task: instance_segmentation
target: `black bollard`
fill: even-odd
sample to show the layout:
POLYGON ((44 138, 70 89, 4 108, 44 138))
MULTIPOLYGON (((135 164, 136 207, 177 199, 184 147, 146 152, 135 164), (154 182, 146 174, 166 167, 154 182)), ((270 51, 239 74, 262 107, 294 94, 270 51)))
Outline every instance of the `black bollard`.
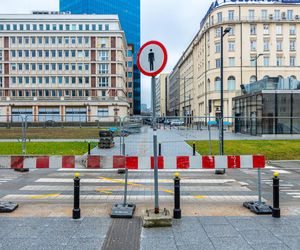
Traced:
POLYGON ((272 217, 276 218, 280 218, 280 214, 279 199, 279 189, 280 185, 279 184, 279 180, 278 176, 279 176, 278 172, 276 172, 274 173, 273 182, 273 204, 272 213, 272 217))
POLYGON ((159 143, 158 146, 158 152, 159 150, 158 155, 161 156, 161 143, 159 143))
POLYGON ((196 146, 194 141, 193 143, 193 156, 197 155, 196 154, 196 146))
POLYGON ((88 144, 88 155, 90 155, 91 145, 89 141, 88 144))
POLYGON ((181 219, 180 199, 180 182, 179 173, 177 173, 175 174, 174 183, 174 201, 173 218, 176 219, 181 219))
POLYGON ((75 173, 74 182, 74 202, 73 215, 73 219, 80 219, 81 215, 80 214, 80 179, 80 175, 79 173, 75 173))

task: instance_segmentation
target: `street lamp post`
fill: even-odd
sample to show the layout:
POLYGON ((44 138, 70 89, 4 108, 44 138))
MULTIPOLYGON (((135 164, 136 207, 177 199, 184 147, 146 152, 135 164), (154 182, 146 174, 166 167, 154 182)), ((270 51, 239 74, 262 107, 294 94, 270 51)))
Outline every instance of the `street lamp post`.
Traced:
POLYGON ((256 56, 256 57, 252 59, 251 60, 251 61, 255 61, 255 71, 256 81, 258 81, 258 63, 257 62, 259 57, 265 55, 261 53, 257 55, 256 56))
MULTIPOLYGON (((223 155, 224 153, 224 130, 223 126, 224 110, 224 91, 223 76, 224 70, 223 61, 224 57, 223 52, 223 39, 225 35, 231 31, 231 27, 227 27, 224 31, 222 26, 221 29, 221 56, 220 69, 221 87, 220 92, 221 90, 220 105, 220 128, 219 135, 220 147, 219 151, 220 155, 223 155)), ((218 174, 223 174, 225 173, 225 169, 223 170, 216 170, 215 173, 218 174)))

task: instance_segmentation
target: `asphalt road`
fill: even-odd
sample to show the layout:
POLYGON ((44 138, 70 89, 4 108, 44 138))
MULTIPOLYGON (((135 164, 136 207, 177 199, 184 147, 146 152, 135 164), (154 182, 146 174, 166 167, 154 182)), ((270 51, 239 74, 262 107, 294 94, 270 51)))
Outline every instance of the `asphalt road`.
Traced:
MULTIPOLYGON (((240 170, 235 169, 227 171, 225 175, 215 175, 213 170, 181 171, 181 201, 184 215, 214 215, 218 214, 227 215, 251 215, 251 213, 240 205, 245 201, 257 200, 257 170, 240 170)), ((21 173, 10 170, 0 169, 0 201, 14 201, 20 204, 20 208, 15 213, 21 216, 40 214, 45 215, 60 213, 64 215, 69 214, 73 199, 73 182, 74 170, 31 170, 27 173, 21 173), (36 207, 53 205, 54 210, 48 212, 38 209, 33 209, 36 207), (66 210, 57 212, 55 205, 65 206, 66 210)), ((81 205, 86 207, 87 215, 89 212, 108 216, 112 204, 123 200, 124 176, 113 171, 94 171, 81 170, 81 205)), ((280 197, 281 205, 284 214, 293 215, 300 215, 300 162, 277 162, 268 166, 262 172, 262 197, 268 204, 272 205, 272 176, 275 170, 279 172, 281 180, 281 190, 280 197)), ((137 204, 138 214, 142 208, 153 206, 153 173, 149 171, 135 171, 129 173, 128 200, 137 204)), ((173 209, 173 180, 174 172, 159 171, 159 191, 161 205, 173 209)))

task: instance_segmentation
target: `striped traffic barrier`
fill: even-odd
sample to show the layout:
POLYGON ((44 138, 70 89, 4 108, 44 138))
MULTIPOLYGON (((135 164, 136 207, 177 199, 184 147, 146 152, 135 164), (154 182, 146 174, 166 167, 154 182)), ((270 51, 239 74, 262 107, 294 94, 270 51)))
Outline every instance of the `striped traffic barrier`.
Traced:
MULTIPOLYGON (((98 169, 117 169, 126 168, 130 170, 149 170, 154 168, 154 157, 122 156, 118 155, 114 156, 101 156, 89 155, 85 157, 79 156, 0 156, 0 168, 5 168, 20 169, 24 168, 35 169, 57 169, 64 168, 75 169, 79 168, 98 169)), ((178 156, 170 157, 158 156, 158 169, 237 169, 259 169, 265 167, 265 157, 261 155, 243 155, 239 156, 178 156)))

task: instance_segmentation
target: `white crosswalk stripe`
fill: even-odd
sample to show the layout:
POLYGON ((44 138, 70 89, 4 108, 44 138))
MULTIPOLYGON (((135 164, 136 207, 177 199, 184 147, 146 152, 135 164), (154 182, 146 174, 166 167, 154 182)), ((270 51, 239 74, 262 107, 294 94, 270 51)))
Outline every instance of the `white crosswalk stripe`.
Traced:
POLYGON ((0 185, 3 185, 1 184, 6 183, 17 178, 17 177, 8 176, 6 177, 1 177, 0 180, 0 185))
MULTIPOLYGON (((257 200, 257 195, 255 190, 251 190, 246 182, 241 183, 234 179, 209 179, 204 176, 199 179, 181 177, 181 198, 183 201, 200 202, 226 202, 230 201, 235 202, 242 202, 246 201, 257 200)), ((32 201, 36 200, 55 201, 59 200, 72 201, 73 197, 73 175, 66 176, 54 175, 49 178, 39 178, 29 185, 25 185, 19 189, 18 193, 7 195, 1 198, 2 200, 17 201, 32 201)), ((124 179, 118 178, 114 179, 103 176, 90 176, 81 180, 81 199, 88 201, 97 201, 118 202, 123 199, 124 183, 124 179)), ((128 188, 128 200, 133 202, 142 201, 151 201, 154 199, 153 192, 153 177, 145 178, 130 178, 128 188)), ((160 199, 163 201, 171 201, 174 199, 173 194, 173 179, 160 178, 159 183, 160 199)))

